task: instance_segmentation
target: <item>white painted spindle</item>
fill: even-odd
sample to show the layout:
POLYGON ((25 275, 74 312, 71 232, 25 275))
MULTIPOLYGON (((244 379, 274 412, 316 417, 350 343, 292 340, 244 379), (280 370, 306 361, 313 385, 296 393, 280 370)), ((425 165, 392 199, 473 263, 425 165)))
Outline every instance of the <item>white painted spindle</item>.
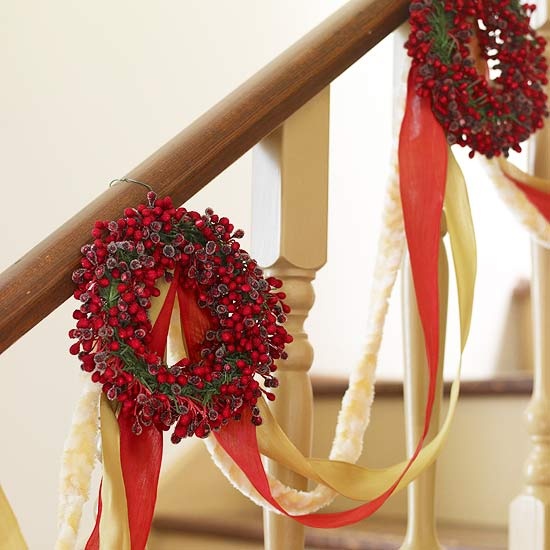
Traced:
MULTIPOLYGON (((279 128, 262 141, 254 150, 253 173, 252 232, 252 253, 268 273, 283 280, 288 303, 292 309, 286 325, 295 340, 288 348, 289 359, 278 363, 280 387, 272 409, 280 424, 290 438, 306 456, 311 452, 312 428, 312 392, 308 372, 313 360, 313 350, 304 331, 304 322, 314 302, 313 280, 317 271, 326 261, 328 190, 329 91, 328 87, 293 115, 279 128)), ((264 513, 264 532, 265 548, 269 550, 298 550, 304 548, 304 529, 300 524, 277 514, 264 513)), ((269 471, 285 483, 300 489, 307 489, 307 480, 270 462, 269 471)))

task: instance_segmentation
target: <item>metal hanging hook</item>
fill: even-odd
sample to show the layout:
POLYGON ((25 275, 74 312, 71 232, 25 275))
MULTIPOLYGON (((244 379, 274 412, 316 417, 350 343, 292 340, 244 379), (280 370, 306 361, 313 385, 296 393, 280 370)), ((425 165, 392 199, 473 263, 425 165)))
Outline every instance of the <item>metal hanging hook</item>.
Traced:
POLYGON ((117 178, 113 180, 109 183, 109 187, 111 187, 117 183, 122 182, 134 183, 142 186, 146 188, 151 192, 154 192, 154 189, 148 184, 134 179, 128 178, 117 178))

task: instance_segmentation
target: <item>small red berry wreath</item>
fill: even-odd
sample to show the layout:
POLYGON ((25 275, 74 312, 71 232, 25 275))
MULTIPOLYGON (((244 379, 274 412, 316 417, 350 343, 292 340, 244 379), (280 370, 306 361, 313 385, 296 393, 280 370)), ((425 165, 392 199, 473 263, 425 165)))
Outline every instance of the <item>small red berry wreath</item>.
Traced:
POLYGON ((547 97, 543 88, 547 83, 548 66, 544 56, 545 40, 530 27, 530 17, 536 6, 513 0, 414 0, 410 7, 410 35, 406 45, 416 76, 415 84, 420 95, 431 96, 433 111, 446 132, 448 143, 471 147, 470 157, 476 151, 490 158, 501 154, 508 155, 509 149, 520 151, 520 143, 543 125, 543 119, 548 116, 547 97), (481 55, 490 70, 497 73, 493 80, 479 73, 472 58, 471 46, 474 35, 477 39, 481 55))
POLYGON ((74 272, 73 280, 77 287, 73 295, 82 303, 73 315, 77 322, 69 336, 78 340, 71 348, 71 353, 79 356, 83 370, 91 373, 92 380, 100 384, 109 399, 119 401, 124 409, 135 416, 133 431, 138 435, 149 425, 164 430, 175 424, 172 441, 176 443, 188 436, 206 437, 211 431, 219 429, 231 419, 238 419, 246 406, 252 408, 252 419, 255 424, 262 423, 256 403, 263 391, 271 400, 275 396, 265 389, 278 387, 274 360, 287 358, 283 347, 293 339, 282 326, 290 309, 283 301, 285 294, 277 291, 283 283, 272 277, 265 279, 256 262, 235 241, 243 236, 242 230, 235 231, 227 218, 221 218, 208 208, 204 215, 174 207, 169 197, 158 199, 151 191, 148 195, 149 204, 125 209, 123 217, 115 221, 97 221, 91 235, 96 240, 82 248, 81 267, 74 272), (162 279, 171 282, 176 276, 178 287, 192 292, 198 307, 207 320, 208 327, 193 359, 187 358, 171 366, 165 364, 162 357, 150 350, 152 326, 148 313, 152 298, 161 295, 156 283, 162 279), (263 381, 263 388, 255 376, 263 381))

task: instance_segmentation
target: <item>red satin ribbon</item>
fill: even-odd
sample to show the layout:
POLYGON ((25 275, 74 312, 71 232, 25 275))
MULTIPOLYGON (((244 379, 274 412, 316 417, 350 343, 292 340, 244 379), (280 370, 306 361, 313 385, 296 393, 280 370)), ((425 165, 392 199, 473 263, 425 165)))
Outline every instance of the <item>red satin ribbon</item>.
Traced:
POLYGON ((404 471, 390 488, 380 496, 367 503, 348 511, 332 513, 299 515, 292 515, 285 511, 273 497, 259 451, 256 435, 256 429, 251 420, 251 411, 246 411, 239 422, 233 421, 214 434, 217 440, 228 454, 240 468, 263 498, 282 513, 307 526, 319 528, 336 528, 357 522, 371 515, 380 508, 393 492, 399 482, 410 466, 412 460, 404 471))
MULTIPOLYGON (((125 486, 128 511, 129 528, 132 550, 141 550, 145 548, 150 531, 156 500, 163 448, 163 432, 154 426, 147 428, 137 437, 132 431, 132 426, 134 422, 132 411, 122 410, 118 418, 120 433, 120 452, 122 472, 125 486)), ((170 323, 178 286, 178 270, 176 269, 173 280, 169 288, 166 298, 152 330, 152 339, 148 348, 162 358, 165 354, 170 323)))
POLYGON ((150 531, 157 495, 158 482, 162 458, 163 446, 162 432, 153 426, 144 429, 140 436, 136 436, 132 431, 133 417, 128 413, 119 415, 118 419, 120 431, 120 452, 122 472, 125 486, 128 511, 129 529, 132 550, 141 550, 145 548, 150 531))
POLYGON ((284 514, 308 526, 323 528, 335 528, 359 521, 371 515, 387 500, 420 452, 429 429, 434 399, 439 358, 439 321, 438 266, 441 215, 445 190, 447 166, 447 145, 444 133, 432 112, 429 98, 419 98, 414 89, 414 71, 410 71, 406 110, 400 133, 399 152, 400 186, 405 228, 419 312, 424 332, 429 375, 429 386, 423 432, 416 449, 405 469, 388 490, 372 501, 348 511, 336 513, 291 516, 277 502, 272 495, 259 453, 255 430, 250 421, 249 414, 243 415, 241 422, 232 422, 214 435, 219 443, 241 469, 264 499, 284 514))
POLYGON ((422 441, 428 432, 435 395, 435 389, 439 359, 439 301, 438 268, 441 216, 445 191, 448 148, 444 132, 431 110, 431 98, 418 96, 414 88, 416 72, 413 68, 409 74, 406 110, 401 129, 399 143, 399 158, 400 188, 405 230, 418 309, 423 329, 429 374, 429 384, 425 420, 422 441))
MULTIPOLYGON (((162 459, 163 443, 162 432, 155 427, 145 428, 138 438, 132 431, 133 419, 132 411, 122 409, 118 417, 120 436, 120 456, 122 473, 125 487, 128 512, 128 524, 132 550, 144 550, 150 531, 157 495, 158 481, 162 459)), ((149 345, 150 350, 163 357, 165 353, 171 316, 177 292, 178 276, 177 269, 175 275, 151 333, 152 339, 149 345)), ((98 512, 94 529, 86 545, 86 550, 99 550, 100 546, 101 496, 100 488, 98 512)))
POLYGON ((98 501, 98 507, 95 524, 92 532, 86 545, 85 550, 95 550, 99 549, 99 532, 100 520, 102 512, 102 502, 101 493, 102 483, 100 483, 98 501))
MULTIPOLYGON (((145 548, 150 530, 156 501, 163 447, 163 436, 161 431, 153 426, 147 428, 137 437, 132 433, 133 417, 130 411, 120 413, 118 418, 120 433, 120 452, 122 472, 126 491, 130 537, 132 550, 141 550, 145 548)), ((162 358, 165 354, 171 317, 177 292, 178 282, 178 269, 176 271, 165 300, 152 331, 152 339, 149 345, 150 350, 162 358)))

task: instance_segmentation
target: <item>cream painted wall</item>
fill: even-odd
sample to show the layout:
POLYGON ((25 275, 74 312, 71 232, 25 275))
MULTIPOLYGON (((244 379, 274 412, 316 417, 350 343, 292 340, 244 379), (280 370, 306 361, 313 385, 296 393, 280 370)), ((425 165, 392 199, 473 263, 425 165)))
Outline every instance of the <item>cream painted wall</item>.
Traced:
MULTIPOLYGON (((110 179, 122 175, 310 29, 339 5, 340 1, 290 0, 166 0, 159 2, 140 0, 81 2, 58 0, 51 2, 5 0, 0 18, 0 65, 2 69, 0 92, 0 139, 3 205, 0 226, 3 238, 0 269, 5 268, 106 188, 110 179)), ((0 481, 13 504, 32 549, 52 549, 55 531, 59 459, 80 385, 77 365, 67 353, 73 303, 64 304, 0 358, 2 372, 0 481)), ((246 157, 228 170, 212 186, 189 203, 198 210, 213 205, 247 230, 249 222, 250 157, 246 157)))
MULTIPOLYGON (((457 408, 447 443, 437 463, 436 514, 438 522, 449 524, 505 528, 508 520, 508 505, 521 489, 522 467, 529 448, 529 439, 525 431, 523 413, 528 401, 525 397, 501 396, 480 398, 470 396, 463 397, 457 408)), ((372 412, 372 419, 364 441, 364 452, 358 464, 375 468, 381 468, 402 461, 406 455, 404 442, 403 409, 402 399, 383 397, 375 401, 372 412)), ((337 410, 336 404, 327 399, 319 402, 316 408, 316 426, 324 428, 318 430, 313 449, 314 456, 328 456, 337 410)), ((392 496, 379 512, 380 518, 404 519, 406 515, 406 490, 392 496)), ((333 506, 337 509, 348 509, 353 502, 339 497, 333 506)), ((447 414, 448 399, 444 401, 441 419, 447 414)))
MULTIPOLYGON (((343 0, 231 0, 97 1, 92 4, 65 0, 50 2, 5 0, 0 21, 0 65, 3 71, 0 92, 0 136, 4 204, 0 224, 3 240, 0 269, 4 269, 103 190, 111 179, 123 174, 343 3, 343 0)), ((332 89, 331 202, 329 261, 315 282, 318 298, 308 325, 317 352, 315 370, 345 375, 360 355, 368 289, 389 158, 391 103, 391 41, 387 40, 335 82, 332 89)), ((57 477, 61 450, 79 388, 79 371, 67 351, 73 303, 66 303, 0 357, 2 373, 0 481, 12 501, 32 548, 51 548, 54 535, 57 477)), ((528 271, 527 240, 500 204, 485 178, 469 163, 468 171, 480 253, 480 287, 473 326, 473 335, 465 363, 465 374, 474 377, 493 371, 501 320, 513 282, 528 271)), ((250 155, 246 155, 188 204, 201 210, 210 205, 228 215, 236 225, 249 229, 250 155)), ((400 377, 399 316, 394 302, 381 363, 381 376, 400 377)))

